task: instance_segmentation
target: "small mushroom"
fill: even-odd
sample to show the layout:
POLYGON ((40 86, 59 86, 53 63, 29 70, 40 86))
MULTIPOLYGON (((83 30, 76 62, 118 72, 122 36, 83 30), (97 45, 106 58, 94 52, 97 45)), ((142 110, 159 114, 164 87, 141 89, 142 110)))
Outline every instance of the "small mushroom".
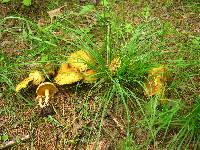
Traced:
POLYGON ((22 89, 27 87, 30 81, 31 82, 33 79, 33 77, 29 77, 27 78, 26 78, 17 85, 15 90, 17 91, 15 92, 18 92, 22 89))
POLYGON ((43 82, 45 83, 41 83, 36 90, 37 97, 35 98, 38 99, 39 103, 39 106, 42 108, 48 105, 49 98, 53 96, 58 90, 57 88, 53 83, 49 82, 43 82), (44 104, 42 104, 43 98, 45 99, 44 102, 44 104))
POLYGON ((91 63, 92 64, 94 62, 89 54, 87 53, 83 50, 78 50, 80 51, 77 51, 73 53, 71 53, 68 59, 69 66, 77 70, 78 71, 82 72, 87 70, 88 68, 88 67, 87 63, 91 63))
POLYGON ((146 84, 147 90, 146 88, 145 95, 147 95, 151 96, 158 95, 162 97, 164 95, 165 87, 165 83, 167 79, 165 75, 165 70, 164 66, 159 66, 161 67, 154 68, 150 70, 148 76, 149 80, 146 84))
POLYGON ((61 85, 67 84, 71 84, 81 80, 82 78, 82 77, 81 73, 75 70, 68 65, 69 64, 63 63, 65 64, 61 64, 61 66, 56 77, 54 79, 56 84, 61 85))
POLYGON ((166 82, 167 81, 167 77, 166 74, 167 70, 165 66, 164 68, 164 65, 161 65, 161 66, 154 68, 149 71, 148 77, 150 78, 154 78, 159 77, 160 78, 162 82, 166 82))
POLYGON ((16 86, 16 92, 18 92, 22 89, 27 87, 30 82, 33 81, 31 82, 35 85, 39 85, 42 81, 43 83, 45 79, 42 73, 41 72, 36 70, 37 71, 34 71, 30 73, 28 78, 26 78, 16 86))
POLYGON ((146 83, 147 91, 145 91, 145 95, 153 96, 159 94, 157 95, 162 95, 165 89, 164 82, 162 82, 160 76, 155 77, 153 80, 149 80, 149 81, 150 82, 146 83))

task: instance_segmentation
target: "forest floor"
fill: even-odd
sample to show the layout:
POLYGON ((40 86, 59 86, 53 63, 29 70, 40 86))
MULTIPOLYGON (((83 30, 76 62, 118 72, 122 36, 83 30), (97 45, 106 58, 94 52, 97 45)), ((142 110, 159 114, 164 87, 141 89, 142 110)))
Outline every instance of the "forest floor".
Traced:
POLYGON ((21 3, 15 2, 0 3, 0 113, 0 149, 8 148, 13 149, 34 149, 38 150, 69 149, 85 149, 92 150, 96 148, 101 150, 116 149, 146 149, 153 150, 174 148, 185 149, 200 149, 200 113, 200 78, 199 73, 200 63, 199 59, 200 43, 200 2, 196 1, 180 1, 164 0, 154 1, 133 0, 108 2, 86 1, 76 1, 66 2, 62 0, 53 2, 36 0, 29 6, 25 6, 21 3), (48 82, 53 82, 53 77, 47 75, 46 64, 54 64, 57 72, 60 64, 66 61, 66 55, 81 49, 88 50, 94 58, 98 65, 94 69, 97 74, 97 82, 90 84, 81 81, 68 85, 57 86, 58 91, 51 100, 49 109, 43 110, 38 106, 35 93, 37 86, 30 85, 19 93, 15 91, 16 86, 33 70, 37 69, 44 73, 48 82), (161 65, 166 66, 167 78, 165 85, 165 96, 161 97, 157 94, 148 96, 144 93, 149 71, 161 65), (116 75, 109 73, 109 65, 113 59, 121 57, 120 69, 116 75), (122 65, 128 62, 125 60, 134 59, 134 66, 122 65), (133 56, 126 53, 124 49, 135 49, 133 56), (100 58, 89 49, 98 50, 98 54, 102 54, 100 58), (160 99, 165 99, 164 105, 160 99), (12 140, 15 144, 8 144, 12 140))

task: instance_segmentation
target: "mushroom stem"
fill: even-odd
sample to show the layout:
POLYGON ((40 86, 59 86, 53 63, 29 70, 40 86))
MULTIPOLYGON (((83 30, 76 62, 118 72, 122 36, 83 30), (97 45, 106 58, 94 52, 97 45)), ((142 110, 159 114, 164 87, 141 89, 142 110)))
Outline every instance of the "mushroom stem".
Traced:
POLYGON ((42 101, 42 97, 39 97, 38 102, 40 107, 42 108, 46 105, 44 104, 43 106, 42 101))
POLYGON ((45 89, 45 105, 48 105, 49 97, 49 89, 45 89))

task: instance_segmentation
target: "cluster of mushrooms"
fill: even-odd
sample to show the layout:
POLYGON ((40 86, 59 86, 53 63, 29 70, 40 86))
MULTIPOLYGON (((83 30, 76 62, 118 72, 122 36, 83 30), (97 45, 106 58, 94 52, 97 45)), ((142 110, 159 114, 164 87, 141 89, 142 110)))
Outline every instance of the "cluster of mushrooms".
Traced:
MULTIPOLYGON (((59 85, 72 84, 81 80, 85 83, 94 83, 96 80, 95 74, 96 74, 94 70, 88 69, 88 63, 90 63, 94 65, 95 63, 89 54, 82 50, 80 50, 70 54, 66 63, 62 63, 60 67, 57 72, 57 74, 55 77, 55 70, 50 69, 49 75, 50 74, 54 76, 54 81, 53 83, 49 82, 45 82, 45 78, 42 72, 36 70, 36 71, 30 73, 28 78, 25 79, 16 86, 16 92, 18 92, 22 89, 27 87, 30 82, 35 85, 38 85, 36 92, 37 95, 36 100, 41 108, 43 108, 49 105, 49 99, 54 96, 54 94, 58 92, 58 88, 54 85, 59 85)), ((166 76, 164 76, 165 70, 164 66, 159 66, 159 67, 151 69, 148 74, 148 82, 146 82, 146 89, 143 93, 147 96, 151 96, 160 95, 160 97, 163 97, 165 89, 166 76)), ((113 76, 114 75, 115 75, 121 64, 120 58, 119 57, 113 59, 108 67, 113 76)))
POLYGON ((86 83, 92 83, 96 81, 95 73, 93 70, 89 69, 87 64, 88 62, 93 63, 93 61, 90 55, 88 55, 85 51, 81 50, 75 52, 70 54, 66 63, 62 63, 58 71, 56 76, 54 78, 54 83, 49 82, 45 82, 45 78, 42 72, 36 70, 36 71, 30 73, 28 77, 21 82, 16 86, 16 92, 18 92, 22 89, 27 87, 29 83, 31 83, 38 86, 36 90, 36 96, 37 94, 36 100, 41 108, 43 108, 49 105, 49 99, 54 96, 54 94, 58 92, 56 85, 60 85, 71 84, 81 80, 86 83))

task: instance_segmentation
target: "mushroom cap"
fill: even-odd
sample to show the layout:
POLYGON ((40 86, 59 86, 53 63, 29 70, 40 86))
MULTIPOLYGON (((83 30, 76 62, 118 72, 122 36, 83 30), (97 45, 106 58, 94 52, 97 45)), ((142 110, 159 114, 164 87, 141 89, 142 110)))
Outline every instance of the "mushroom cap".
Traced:
POLYGON ((63 72, 68 72, 70 68, 68 63, 62 63, 58 71, 58 74, 65 73, 63 72))
POLYGON ((149 72, 149 76, 154 76, 154 77, 162 74, 165 73, 165 69, 163 65, 160 66, 155 68, 152 68, 149 72))
POLYGON ((90 69, 91 70, 87 70, 87 71, 83 73, 83 82, 86 83, 94 83, 96 81, 96 77, 94 77, 95 73, 95 71, 94 71, 90 69))
POLYGON ((36 71, 31 72, 29 75, 29 77, 32 77, 33 79, 32 83, 35 85, 39 85, 40 83, 45 81, 44 75, 39 71, 36 70, 36 71))
POLYGON ((56 84, 62 85, 67 84, 71 84, 81 80, 82 78, 82 74, 81 76, 80 72, 75 72, 77 71, 71 70, 69 69, 68 71, 61 73, 58 74, 54 79, 56 84))
POLYGON ((17 91, 15 92, 18 92, 22 89, 27 87, 30 81, 31 82, 33 79, 33 77, 29 77, 27 78, 26 78, 17 85, 15 90, 17 91))
POLYGON ((49 82, 45 82, 43 83, 42 83, 37 87, 36 92, 37 96, 45 96, 45 90, 48 89, 49 91, 49 96, 53 96, 58 90, 57 88, 53 83, 49 82))
POLYGON ((165 67, 163 66, 165 65, 161 65, 161 66, 154 68, 153 67, 150 71, 149 69, 148 78, 155 80, 159 78, 162 82, 166 82, 168 79, 169 73, 167 72, 167 68, 165 67))
POLYGON ((68 59, 68 64, 69 62, 70 67, 74 68, 81 72, 84 71, 86 71, 88 67, 87 63, 93 63, 93 61, 90 55, 83 50, 78 50, 80 51, 77 51, 73 53, 71 53, 68 59))
POLYGON ((152 96, 156 95, 163 96, 165 91, 165 83, 167 80, 166 76, 165 75, 165 71, 166 71, 163 65, 160 66, 155 68, 152 68, 149 72, 148 76, 149 80, 146 84, 147 89, 145 93, 145 95, 149 95, 152 96))
POLYGON ((154 95, 158 95, 162 96, 164 91, 165 91, 165 87, 163 82, 162 82, 160 77, 158 75, 154 80, 150 80, 147 84, 146 82, 146 86, 147 90, 146 88, 147 91, 144 92, 146 92, 145 95, 154 96, 154 95))

